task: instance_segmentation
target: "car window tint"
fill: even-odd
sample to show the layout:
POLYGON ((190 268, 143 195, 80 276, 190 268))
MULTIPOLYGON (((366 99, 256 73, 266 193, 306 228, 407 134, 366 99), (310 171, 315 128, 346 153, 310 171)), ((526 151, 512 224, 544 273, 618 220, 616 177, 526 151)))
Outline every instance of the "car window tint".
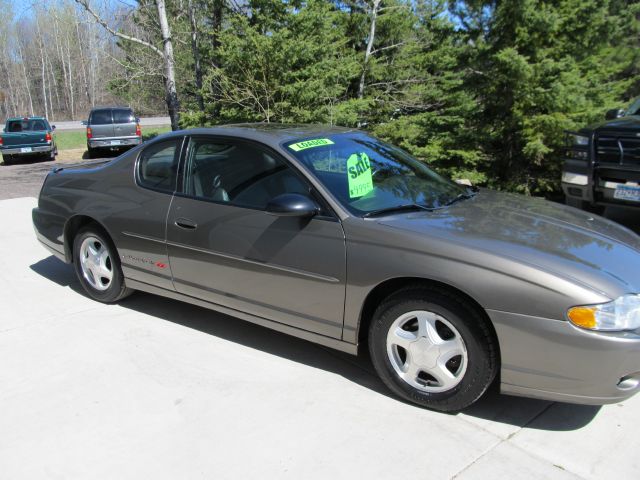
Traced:
POLYGON ((175 191, 178 167, 180 145, 181 139, 177 139, 154 144, 148 147, 141 153, 138 166, 138 176, 140 185, 145 187, 168 192, 175 191))
POLYGON ((113 123, 118 124, 127 123, 131 123, 135 121, 135 119, 132 111, 125 109, 113 109, 113 123))
POLYGON ((191 196, 251 208, 264 209, 271 199, 283 193, 294 193, 309 194, 309 188, 305 181, 286 163, 269 152, 258 147, 242 143, 234 143, 195 138, 191 141, 185 178, 185 193, 191 196))
POLYGON ((13 133, 22 131, 22 121, 10 121, 8 124, 7 128, 7 132, 13 133))
POLYGON ((96 110, 91 113, 90 122, 88 123, 95 125, 99 125, 110 124, 112 123, 111 110, 96 110))
POLYGON ((40 131, 45 130, 47 129, 44 121, 42 120, 34 120, 30 122, 29 129, 35 131, 40 131))
POLYGON ((11 132, 36 131, 42 131, 48 129, 47 125, 45 121, 40 119, 30 120, 20 120, 8 121, 7 132, 11 132))

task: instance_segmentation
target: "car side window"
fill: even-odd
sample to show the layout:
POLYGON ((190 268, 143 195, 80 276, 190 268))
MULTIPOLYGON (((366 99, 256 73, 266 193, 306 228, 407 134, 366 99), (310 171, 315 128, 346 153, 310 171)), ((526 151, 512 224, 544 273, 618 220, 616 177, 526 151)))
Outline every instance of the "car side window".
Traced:
POLYGON ((169 193, 173 193, 176 189, 178 168, 180 153, 181 138, 179 138, 153 144, 143 150, 139 157, 138 166, 138 181, 140 185, 144 187, 169 193))
POLYGON ((265 209, 269 200, 283 193, 297 193, 309 195, 310 189, 305 180, 287 164, 267 150, 253 145, 240 142, 231 142, 215 139, 195 137, 190 141, 184 187, 185 193, 190 196, 238 206, 259 209, 265 209))

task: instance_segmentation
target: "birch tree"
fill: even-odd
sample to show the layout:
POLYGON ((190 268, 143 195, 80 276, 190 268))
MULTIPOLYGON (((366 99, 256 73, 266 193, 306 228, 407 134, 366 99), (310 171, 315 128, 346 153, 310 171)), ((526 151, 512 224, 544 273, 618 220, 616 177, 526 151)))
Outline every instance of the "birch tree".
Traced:
POLYGON ((126 41, 135 43, 143 46, 155 53, 163 61, 164 69, 165 99, 168 111, 171 121, 172 130, 179 130, 179 120, 180 104, 176 86, 175 67, 175 63, 172 38, 167 16, 165 0, 154 0, 157 12, 157 18, 160 28, 162 39, 162 50, 149 41, 124 33, 116 28, 101 17, 97 11, 91 6, 89 0, 74 0, 80 5, 94 18, 96 22, 112 35, 126 41))

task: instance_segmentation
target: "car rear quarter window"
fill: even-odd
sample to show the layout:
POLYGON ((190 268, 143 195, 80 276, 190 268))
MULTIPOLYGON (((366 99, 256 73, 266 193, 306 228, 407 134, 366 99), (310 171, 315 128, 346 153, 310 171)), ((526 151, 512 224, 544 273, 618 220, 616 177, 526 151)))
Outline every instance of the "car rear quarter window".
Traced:
POLYGON ((179 138, 153 144, 142 151, 139 158, 137 175, 139 184, 143 187, 164 192, 171 193, 175 191, 177 180, 178 165, 182 138, 179 138))
POLYGON ((127 109, 113 109, 113 123, 116 124, 132 123, 136 121, 132 111, 127 109))
POLYGON ((90 124, 95 125, 102 125, 111 124, 112 122, 111 110, 94 110, 91 114, 89 121, 90 124))

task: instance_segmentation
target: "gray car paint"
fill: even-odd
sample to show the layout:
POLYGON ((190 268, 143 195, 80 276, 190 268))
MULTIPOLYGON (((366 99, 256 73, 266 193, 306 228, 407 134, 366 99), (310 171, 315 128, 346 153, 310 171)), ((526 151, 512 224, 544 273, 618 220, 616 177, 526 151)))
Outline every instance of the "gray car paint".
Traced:
POLYGON ((408 279, 424 279, 456 289, 485 310, 499 341, 501 357, 501 389, 508 393, 583 403, 605 403, 627 398, 639 389, 617 386, 622 377, 640 377, 640 337, 637 332, 613 333, 587 332, 571 325, 563 315, 573 305, 604 303, 620 295, 640 292, 640 237, 621 226, 580 211, 541 200, 483 190, 474 198, 433 212, 407 213, 372 219, 351 216, 322 185, 280 145, 292 140, 343 133, 348 129, 309 126, 245 125, 176 132, 163 136, 216 135, 259 142, 287 159, 324 198, 334 213, 334 220, 314 219, 303 225, 280 225, 263 212, 224 206, 151 191, 135 185, 133 170, 141 146, 104 166, 92 169, 66 170, 47 176, 33 219, 38 237, 57 257, 70 261, 69 239, 63 233, 77 214, 97 220, 108 231, 118 249, 128 286, 216 309, 297 336, 354 353, 361 338, 362 310, 369 296, 392 282, 408 279), (189 210, 205 228, 201 240, 190 240, 174 230, 171 223, 191 201, 198 204, 189 210), (239 234, 247 237, 247 228, 255 223, 271 235, 253 235, 245 245, 233 241, 239 234), (286 256, 264 254, 282 248, 284 238, 296 240, 286 256), (213 240, 212 231, 225 232, 221 239, 213 240), (344 316, 335 306, 344 300, 344 316), (228 211, 229 221, 217 222, 228 211), (286 263, 291 256, 299 258, 297 263, 286 263), (214 273, 229 280, 226 285, 214 273))
POLYGON ((136 134, 136 130, 137 122, 132 112, 133 121, 123 123, 114 121, 113 110, 131 110, 124 107, 100 107, 92 110, 89 115, 89 119, 86 126, 92 129, 92 138, 88 140, 88 145, 92 147, 98 147, 109 146, 103 142, 120 141, 127 145, 138 144, 142 140, 136 134), (112 122, 104 124, 94 124, 91 120, 95 111, 108 111, 112 122))

